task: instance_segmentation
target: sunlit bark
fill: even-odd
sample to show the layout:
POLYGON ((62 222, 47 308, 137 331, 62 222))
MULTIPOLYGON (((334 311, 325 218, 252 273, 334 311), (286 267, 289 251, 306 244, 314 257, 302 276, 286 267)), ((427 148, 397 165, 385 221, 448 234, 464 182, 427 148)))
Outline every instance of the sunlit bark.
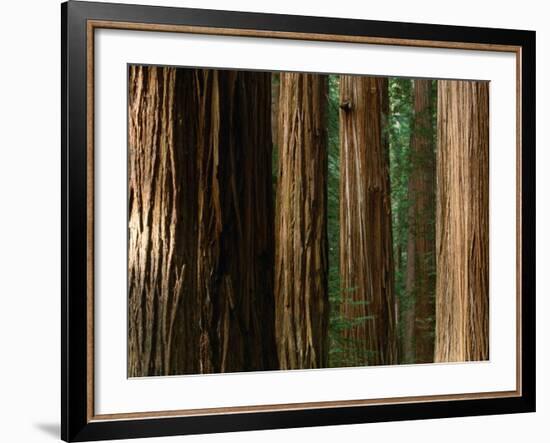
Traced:
POLYGON ((278 133, 279 175, 277 186, 275 283, 277 347, 281 369, 305 368, 317 368, 326 366, 328 358, 327 340, 329 307, 327 282, 328 274, 327 247, 327 124, 326 120, 327 76, 290 73, 281 73, 280 78, 278 133))
POLYGON ((488 148, 489 134, 489 82, 453 81, 438 81, 438 137, 437 170, 436 237, 437 263, 436 304, 436 332, 435 361, 460 361, 485 360, 489 358, 489 282, 488 278, 489 168, 488 148))

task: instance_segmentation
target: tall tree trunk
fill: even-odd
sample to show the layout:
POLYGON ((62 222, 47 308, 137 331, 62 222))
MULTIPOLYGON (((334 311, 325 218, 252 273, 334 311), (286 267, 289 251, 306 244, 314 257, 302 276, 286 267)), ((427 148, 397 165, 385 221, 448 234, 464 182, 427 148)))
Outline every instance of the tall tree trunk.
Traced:
POLYGON ((130 202, 129 295, 130 305, 129 328, 129 374, 133 376, 220 372, 277 368, 274 336, 273 267, 273 208, 271 184, 270 74, 164 68, 132 67, 130 73, 130 202))
POLYGON ((389 158, 387 138, 384 133, 384 122, 387 111, 387 80, 379 78, 341 76, 340 83, 341 108, 340 115, 340 159, 341 163, 340 200, 340 258, 342 295, 341 312, 343 318, 349 325, 343 332, 347 345, 343 356, 347 365, 375 365, 396 363, 397 356, 395 326, 396 313, 395 308, 393 254, 391 223, 391 202, 389 178, 389 158))
POLYGON ((280 369, 325 367, 328 359, 328 292, 327 283, 328 273, 327 250, 327 146, 326 121, 327 76, 283 72, 280 76, 279 116, 278 126, 279 176, 277 188, 276 226, 275 287, 276 311, 276 334, 280 369))
POLYGON ((177 334, 175 330, 182 319, 182 300, 192 294, 194 289, 193 265, 195 261, 195 218, 181 217, 182 213, 192 214, 196 212, 195 181, 192 177, 193 169, 188 167, 189 158, 193 158, 193 143, 181 149, 181 123, 177 116, 182 110, 177 88, 177 69, 165 68, 131 66, 129 73, 129 248, 128 255, 129 321, 129 351, 128 376, 164 375, 172 373, 171 368, 177 353, 182 352, 175 345, 174 338, 177 334))
POLYGON ((487 360, 489 356, 489 339, 488 248, 489 150, 489 91, 487 82, 458 81, 438 81, 438 138, 437 171, 436 236, 437 260, 436 302, 436 329, 435 360, 439 362, 487 360))
POLYGON ((199 72, 198 93, 200 104, 198 117, 201 125, 198 146, 199 191, 198 196, 198 305, 201 309, 199 320, 200 330, 200 373, 275 369, 277 365, 274 338, 273 264, 273 205, 271 189, 271 76, 265 73, 205 70, 199 72))
POLYGON ((414 119, 411 134, 410 155, 411 172, 409 177, 408 190, 409 207, 406 282, 406 293, 409 300, 408 309, 405 315, 404 353, 403 357, 405 363, 422 363, 433 362, 434 355, 434 340, 435 308, 434 301, 435 279, 435 231, 434 219, 435 203, 434 168, 435 158, 432 131, 432 80, 415 80, 413 92, 414 102, 414 119))

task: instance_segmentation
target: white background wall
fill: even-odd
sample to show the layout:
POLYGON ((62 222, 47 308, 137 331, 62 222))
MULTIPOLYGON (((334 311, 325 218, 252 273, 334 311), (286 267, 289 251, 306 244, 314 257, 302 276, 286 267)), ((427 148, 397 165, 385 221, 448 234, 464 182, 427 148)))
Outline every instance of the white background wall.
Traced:
MULTIPOLYGON (((59 434, 60 384, 60 101, 60 9, 58 0, 5 1, 0 4, 0 347, 0 442, 32 442, 55 441, 59 434)), ((151 4, 369 19, 525 29, 537 30, 537 294, 538 412, 534 414, 419 421, 182 437, 138 441, 231 442, 325 441, 330 442, 380 441, 435 442, 492 441, 509 442, 522 440, 536 442, 548 441, 550 413, 550 359, 550 324, 543 313, 549 312, 550 281, 547 275, 550 262, 545 253, 550 250, 550 199, 546 197, 550 188, 550 155, 546 130, 550 116, 545 105, 550 104, 550 52, 550 30, 545 3, 539 0, 497 1, 462 0, 448 3, 434 0, 360 2, 356 0, 279 0, 273 3, 249 0, 146 1, 151 4)))

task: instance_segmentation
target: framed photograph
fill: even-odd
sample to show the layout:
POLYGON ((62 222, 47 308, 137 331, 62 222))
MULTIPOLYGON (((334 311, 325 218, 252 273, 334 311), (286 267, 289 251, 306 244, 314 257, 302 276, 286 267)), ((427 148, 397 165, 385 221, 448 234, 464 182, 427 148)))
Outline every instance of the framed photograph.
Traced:
POLYGON ((62 437, 66 442, 526 412, 535 411, 535 32, 524 31, 69 1, 62 5, 62 437))

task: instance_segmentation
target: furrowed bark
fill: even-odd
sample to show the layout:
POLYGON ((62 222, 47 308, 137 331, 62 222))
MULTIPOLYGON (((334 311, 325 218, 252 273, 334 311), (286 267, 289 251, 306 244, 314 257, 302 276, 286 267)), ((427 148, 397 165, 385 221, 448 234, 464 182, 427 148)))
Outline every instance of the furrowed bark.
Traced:
POLYGON ((181 111, 176 85, 177 77, 176 69, 132 66, 129 71, 130 98, 129 103, 129 249, 128 253, 129 323, 128 376, 164 375, 169 374, 177 352, 174 341, 175 325, 182 320, 182 298, 193 290, 194 234, 194 219, 181 218, 181 214, 188 211, 193 213, 194 197, 193 180, 187 181, 189 173, 185 160, 190 153, 180 148, 181 123, 176 117, 181 111))
POLYGON ((348 366, 391 364, 396 363, 397 357, 395 326, 396 319, 393 274, 393 248, 392 244, 388 144, 383 130, 387 103, 387 80, 378 78, 342 76, 340 82, 341 109, 340 114, 340 259, 342 296, 341 311, 342 319, 350 325, 342 332, 347 345, 344 351, 344 358, 348 366))
POLYGON ((200 315, 200 373, 275 369, 277 365, 274 335, 273 266, 273 205, 271 187, 271 126, 270 121, 271 85, 270 74, 262 73, 227 71, 200 71, 197 92, 200 98, 199 120, 201 124, 198 161, 199 176, 198 217, 198 234, 199 256, 197 268, 200 315))
POLYGON ((273 204, 271 194, 270 74, 187 69, 131 67, 130 74, 129 238, 129 376, 238 371, 277 368, 274 338, 273 267, 273 204))
POLYGON ((276 333, 280 369, 301 369, 325 367, 328 359, 328 305, 327 214, 327 141, 326 126, 327 78, 320 75, 280 73, 279 115, 278 124, 279 177, 277 186, 275 275, 276 333))
POLYGON ((409 231, 408 235, 406 279, 406 293, 409 298, 409 308, 405 314, 404 354, 403 363, 424 363, 433 362, 434 355, 435 295, 435 227, 433 222, 435 207, 435 181, 434 177, 435 159, 432 131, 432 108, 431 104, 432 90, 431 80, 414 80, 414 118, 410 144, 411 154, 411 170, 408 186, 409 211, 408 218, 409 231))
POLYGON ((489 86, 488 82, 456 81, 438 81, 438 141, 437 164, 436 236, 437 264, 436 299, 436 329, 435 360, 439 362, 488 360, 489 356, 489 333, 488 231, 489 167, 489 86))

